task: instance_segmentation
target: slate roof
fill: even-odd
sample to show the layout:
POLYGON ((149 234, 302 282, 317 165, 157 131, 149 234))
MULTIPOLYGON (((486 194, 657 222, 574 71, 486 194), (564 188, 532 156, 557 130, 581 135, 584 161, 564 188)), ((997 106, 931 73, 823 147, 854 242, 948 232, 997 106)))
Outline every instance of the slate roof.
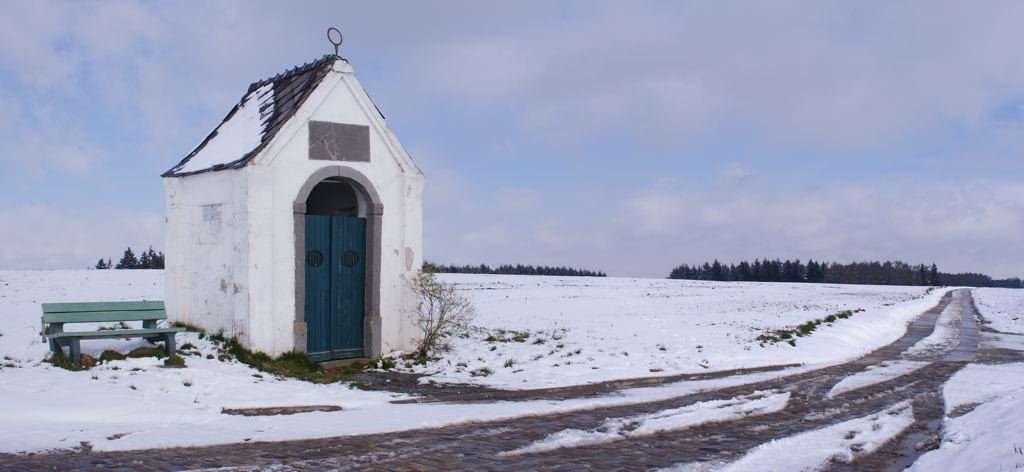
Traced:
POLYGON ((231 110, 214 131, 209 134, 199 146, 175 166, 160 176, 164 177, 179 177, 213 171, 228 169, 235 169, 243 167, 264 148, 290 119, 332 68, 335 61, 345 59, 332 55, 326 55, 318 60, 299 66, 267 79, 251 84, 240 102, 231 110), (202 169, 183 172, 180 170, 211 141, 215 138, 223 125, 232 118, 254 91, 271 84, 273 89, 273 102, 261 106, 260 112, 265 112, 269 108, 273 108, 263 122, 263 132, 258 146, 241 156, 223 156, 221 163, 202 169))

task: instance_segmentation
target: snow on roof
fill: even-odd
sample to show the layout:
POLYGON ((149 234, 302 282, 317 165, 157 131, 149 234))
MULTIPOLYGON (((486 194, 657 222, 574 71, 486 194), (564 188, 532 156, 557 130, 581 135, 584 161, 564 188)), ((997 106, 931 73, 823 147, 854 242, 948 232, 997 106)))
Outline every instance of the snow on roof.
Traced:
POLYGON ((247 155, 261 144, 269 117, 273 112, 274 101, 273 84, 267 84, 247 94, 229 116, 197 150, 191 157, 171 170, 176 173, 192 173, 209 169, 219 166, 223 167, 234 161, 247 155))
POLYGON ((259 153, 304 102, 333 66, 336 60, 345 60, 336 56, 328 55, 316 61, 294 68, 276 76, 251 84, 245 96, 228 114, 220 125, 194 150, 180 162, 161 176, 165 177, 180 177, 203 172, 240 168, 244 166, 259 153))

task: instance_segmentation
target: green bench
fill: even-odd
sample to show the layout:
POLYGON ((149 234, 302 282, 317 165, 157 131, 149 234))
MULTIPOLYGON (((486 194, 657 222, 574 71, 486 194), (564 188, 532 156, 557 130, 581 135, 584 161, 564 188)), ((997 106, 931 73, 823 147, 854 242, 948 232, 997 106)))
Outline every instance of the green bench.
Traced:
POLYGON ((48 338, 51 351, 62 354, 64 347, 68 347, 71 360, 80 363, 80 340, 85 339, 128 338, 142 337, 152 342, 163 340, 168 357, 175 354, 175 334, 186 330, 182 328, 171 327, 157 328, 157 322, 167 319, 163 301, 126 301, 122 302, 54 303, 42 303, 42 322, 44 341, 48 338), (96 331, 64 331, 64 325, 74 323, 132 322, 130 321, 142 321, 142 329, 107 329, 96 331))

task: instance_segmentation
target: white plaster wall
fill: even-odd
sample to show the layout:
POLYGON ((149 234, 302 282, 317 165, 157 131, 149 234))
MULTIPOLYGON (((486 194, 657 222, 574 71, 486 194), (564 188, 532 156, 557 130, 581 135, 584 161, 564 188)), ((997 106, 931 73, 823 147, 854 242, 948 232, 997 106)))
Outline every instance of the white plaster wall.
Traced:
MULTIPOLYGON (((405 277, 413 276, 423 265, 423 236, 422 201, 424 186, 424 178, 422 173, 417 172, 411 175, 406 175, 405 181, 404 228, 403 236, 405 245, 403 251, 400 269, 405 277)), ((419 335, 418 329, 412 322, 409 316, 417 307, 418 299, 413 292, 403 286, 402 295, 401 311, 407 315, 395 320, 398 326, 393 328, 397 340, 402 341, 392 349, 411 351, 414 347, 410 340, 419 335)), ((388 344, 384 342, 385 351, 389 350, 388 344)))
POLYGON ((271 322, 276 306, 273 301, 277 296, 277 285, 286 282, 293 277, 293 272, 289 272, 273 258, 274 246, 278 243, 273 230, 277 210, 273 200, 280 195, 274 188, 276 181, 273 174, 274 169, 251 165, 243 168, 246 178, 245 182, 253 191, 248 192, 249 226, 247 230, 249 245, 247 300, 246 301, 251 348, 275 354, 292 350, 291 346, 285 347, 275 346, 275 325, 271 322))
POLYGON ((413 274, 422 264, 422 222, 421 201, 423 177, 390 132, 346 64, 339 62, 265 151, 245 168, 251 190, 249 197, 250 233, 250 277, 249 306, 252 347, 274 355, 294 349, 295 295, 295 245, 293 204, 310 175, 324 167, 347 166, 364 174, 374 185, 384 207, 381 234, 381 291, 382 345, 384 352, 411 347, 409 341, 415 334, 407 315, 411 300, 403 279, 413 274), (370 162, 344 162, 309 160, 308 155, 308 120, 365 125, 370 126, 370 162), (406 264, 406 247, 411 256, 406 264))
POLYGON ((195 175, 188 178, 176 178, 164 179, 167 220, 166 230, 165 299, 169 319, 195 324, 213 332, 220 331, 245 340, 247 335, 245 307, 237 302, 245 299, 244 291, 247 268, 244 263, 248 257, 246 236, 243 230, 247 225, 247 214, 244 202, 245 186, 236 184, 242 179, 240 171, 222 171, 195 175))

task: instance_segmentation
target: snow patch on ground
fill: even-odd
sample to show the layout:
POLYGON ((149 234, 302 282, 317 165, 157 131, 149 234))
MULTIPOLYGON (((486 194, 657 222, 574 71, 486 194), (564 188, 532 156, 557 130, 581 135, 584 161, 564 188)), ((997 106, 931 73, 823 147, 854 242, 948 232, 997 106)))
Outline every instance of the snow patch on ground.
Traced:
POLYGON ((824 428, 769 442, 756 447, 739 460, 719 469, 726 472, 737 471, 801 471, 822 470, 830 461, 850 462, 858 457, 871 454, 911 425, 914 421, 912 408, 909 402, 902 402, 876 414, 840 423, 824 428))
POLYGON ((986 332, 979 332, 981 348, 996 349, 1002 349, 1020 351, 1024 351, 1024 335, 1016 334, 1009 334, 986 332))
POLYGON ((677 464, 665 469, 661 469, 662 471, 681 472, 713 472, 725 466, 726 463, 722 462, 691 462, 689 463, 685 463, 677 464))
POLYGON ((736 283, 649 279, 511 276, 441 274, 441 279, 457 286, 460 292, 469 296, 477 307, 476 329, 468 337, 453 340, 453 350, 440 361, 412 367, 408 371, 429 375, 421 380, 443 383, 473 383, 497 388, 516 389, 568 386, 616 379, 703 372, 794 363, 833 364, 853 359, 900 338, 911 319, 938 303, 945 290, 935 290, 925 296, 922 287, 866 286, 818 284, 736 283), (819 327, 809 336, 796 338, 796 347, 783 343, 761 345, 756 336, 859 307, 867 310, 819 327))
POLYGON ((932 355, 936 353, 950 350, 958 345, 960 336, 960 327, 962 311, 962 294, 958 291, 953 294, 951 301, 941 313, 938 318, 932 333, 909 348, 903 353, 903 357, 914 358, 932 355))
POLYGON ((1024 334, 1024 290, 1020 289, 992 288, 979 288, 972 290, 976 307, 991 328, 1004 333, 1011 333, 1024 334))
MULTIPOLYGON (((943 393, 945 400, 946 412, 950 413, 962 406, 984 403, 1000 397, 1011 395, 1024 395, 1024 363, 990 365, 980 364, 969 364, 951 377, 943 387, 943 393)), ((1024 443, 1024 429, 1020 434, 1024 443)))
POLYGON ((599 428, 591 430, 567 429, 554 433, 545 438, 518 449, 500 454, 504 456, 542 452, 562 448, 579 447, 606 443, 629 438, 638 438, 666 431, 677 431, 703 424, 728 421, 735 419, 772 413, 784 409, 791 393, 763 392, 758 391, 750 395, 737 397, 730 399, 698 402, 686 406, 633 417, 607 419, 599 428))
MULTIPOLYGON (((1024 389, 1018 389, 997 399, 979 406, 970 412, 958 417, 944 420, 943 440, 940 448, 929 452, 920 457, 908 470, 921 472, 941 470, 960 471, 982 471, 1019 470, 1024 469, 1024 416, 1022 408, 1024 404, 1024 389)), ((1018 364, 1017 377, 1019 383, 1022 374, 1018 364)))
POLYGON ((868 386, 880 383, 908 374, 928 365, 928 363, 919 361, 895 360, 897 361, 886 361, 869 367, 863 371, 845 378, 833 386, 833 387, 826 396, 830 398, 868 386))

